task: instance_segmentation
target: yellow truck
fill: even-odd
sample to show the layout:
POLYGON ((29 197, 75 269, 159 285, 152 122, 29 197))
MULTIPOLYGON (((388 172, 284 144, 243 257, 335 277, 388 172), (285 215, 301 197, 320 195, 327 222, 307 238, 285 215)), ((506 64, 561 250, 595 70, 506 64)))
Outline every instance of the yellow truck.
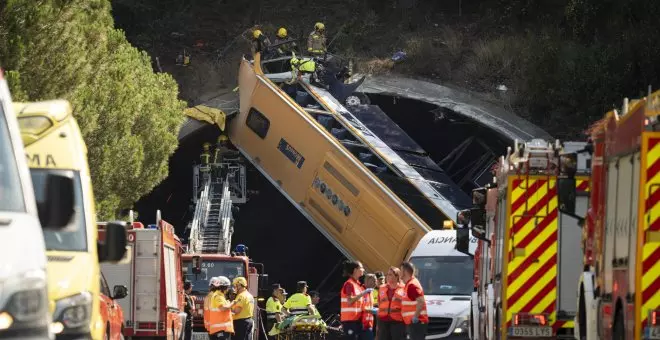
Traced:
POLYGON ((71 228, 60 231, 44 230, 44 236, 48 262, 47 267, 49 305, 52 317, 51 330, 56 335, 56 339, 68 338, 102 339, 105 326, 101 320, 99 303, 100 285, 100 273, 99 262, 115 262, 121 260, 125 252, 126 242, 126 234, 123 224, 113 223, 107 226, 105 242, 101 243, 97 241, 97 227, 93 193, 87 158, 87 149, 69 103, 63 100, 27 103, 14 103, 14 111, 16 112, 37 202, 48 190, 46 179, 53 174, 72 178, 74 186, 74 214, 70 221, 71 228))

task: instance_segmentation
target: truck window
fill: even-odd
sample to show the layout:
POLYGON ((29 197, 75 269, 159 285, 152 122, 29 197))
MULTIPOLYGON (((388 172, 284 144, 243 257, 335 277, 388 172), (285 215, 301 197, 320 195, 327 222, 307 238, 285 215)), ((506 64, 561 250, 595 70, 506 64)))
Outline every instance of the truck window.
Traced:
POLYGON ((12 148, 7 121, 2 105, 0 105, 0 211, 18 212, 22 212, 26 211, 22 188, 20 184, 21 183, 19 178, 15 155, 12 148))
POLYGON ((209 281, 212 277, 221 276, 225 276, 232 280, 238 276, 246 277, 246 269, 244 263, 239 261, 213 260, 203 260, 201 266, 201 274, 192 274, 192 262, 188 261, 184 262, 183 273, 184 271, 185 280, 191 282, 193 292, 198 293, 208 293, 209 281))
POLYGON ((72 176, 74 179, 75 200, 74 205, 75 213, 70 223, 76 223, 75 231, 60 231, 44 230, 44 237, 47 250, 68 251, 76 251, 87 252, 87 233, 85 220, 82 187, 80 175, 79 171, 48 169, 30 169, 30 171, 33 183, 36 201, 39 205, 44 199, 46 181, 49 174, 58 174, 68 176, 72 176))
POLYGON ((436 257, 415 257, 410 260, 418 270, 417 277, 422 285, 425 295, 470 295, 473 290, 473 260, 466 256, 438 256, 436 257))

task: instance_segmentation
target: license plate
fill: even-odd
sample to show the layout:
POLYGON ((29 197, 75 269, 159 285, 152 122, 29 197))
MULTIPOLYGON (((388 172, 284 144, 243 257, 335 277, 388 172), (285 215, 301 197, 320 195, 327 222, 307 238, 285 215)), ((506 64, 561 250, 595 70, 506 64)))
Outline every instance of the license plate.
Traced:
POLYGON ((192 332, 192 340, 209 340, 208 334, 205 332, 192 332))
POLYGON ((552 327, 547 327, 523 326, 521 327, 511 327, 510 330, 509 335, 512 336, 525 337, 529 336, 534 337, 552 337, 552 327))
POLYGON ((655 340, 660 339, 660 327, 650 327, 646 328, 646 334, 645 338, 651 340, 655 340))

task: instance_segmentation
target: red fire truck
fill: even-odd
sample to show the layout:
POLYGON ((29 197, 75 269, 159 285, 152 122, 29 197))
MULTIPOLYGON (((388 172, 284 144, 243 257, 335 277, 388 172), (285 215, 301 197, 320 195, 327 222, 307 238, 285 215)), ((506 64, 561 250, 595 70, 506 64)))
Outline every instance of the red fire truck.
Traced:
MULTIPOLYGON (((577 216, 560 212, 557 197, 557 186, 561 154, 585 149, 586 143, 571 142, 553 143, 535 139, 525 143, 516 142, 514 150, 509 149, 506 156, 501 157, 494 170, 495 176, 492 184, 473 191, 474 208, 459 212, 457 234, 457 249, 466 253, 470 227, 473 235, 480 240, 475 255, 475 292, 472 297, 471 329, 470 334, 472 339, 520 339, 543 338, 550 339, 573 338, 573 320, 576 310, 574 283, 578 281, 582 269, 580 265, 581 249, 579 242, 581 231, 577 216)), ((579 191, 585 191, 589 188, 588 175, 588 155, 582 154, 575 160, 579 173, 575 185, 579 191)), ((577 209, 586 213, 587 200, 585 195, 580 195, 577 209)))
MULTIPOLYGON (((626 99, 620 112, 616 110, 610 112, 592 128, 593 185, 583 242, 585 253, 583 260, 584 270, 577 290, 579 311, 576 318, 578 339, 594 340, 599 339, 660 339, 660 124, 658 120, 660 113, 660 92, 652 93, 646 98, 630 102, 626 99)), ((572 191, 560 196, 570 202, 572 191)), ((570 188, 570 184, 561 188, 570 188)))
MULTIPOLYGON (((174 227, 160 218, 160 211, 158 211, 156 224, 145 226, 139 222, 132 222, 127 228, 127 253, 128 259, 119 264, 103 264, 101 269, 110 286, 121 285, 128 287, 129 296, 119 301, 124 313, 124 336, 134 339, 151 338, 182 339, 186 315, 183 311, 184 298, 181 259, 182 249, 180 240, 175 233, 174 227)), ((103 234, 105 223, 99 223, 99 235, 103 234)))
MULTIPOLYGON (((257 269, 260 264, 251 263, 247 256, 203 253, 199 254, 186 253, 182 255, 183 271, 185 276, 185 280, 192 283, 195 302, 195 308, 196 312, 193 318, 193 329, 194 333, 206 333, 203 322, 203 302, 204 298, 208 293, 209 281, 212 277, 221 276, 225 276, 232 280, 236 277, 241 276, 245 277, 248 282, 248 290, 257 300, 259 295, 259 287, 264 288, 267 284, 267 275, 263 274, 260 275, 257 269)), ((255 329, 259 322, 259 313, 256 313, 257 309, 255 309, 255 329)), ((263 273, 263 266, 261 269, 263 273)))

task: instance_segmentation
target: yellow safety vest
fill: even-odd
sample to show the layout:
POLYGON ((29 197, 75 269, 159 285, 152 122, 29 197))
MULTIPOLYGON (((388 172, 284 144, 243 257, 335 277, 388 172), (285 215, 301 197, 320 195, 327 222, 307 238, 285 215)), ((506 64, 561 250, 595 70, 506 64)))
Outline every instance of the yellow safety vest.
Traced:
POLYGON ((243 319, 252 318, 254 310, 254 299, 252 295, 246 290, 236 296, 236 307, 240 306, 242 308, 240 313, 234 314, 234 320, 238 320, 243 319))
POLYGON ((285 302, 284 307, 288 309, 290 314, 293 315, 307 314, 308 312, 307 306, 311 305, 311 298, 309 295, 301 293, 294 294, 285 302))

